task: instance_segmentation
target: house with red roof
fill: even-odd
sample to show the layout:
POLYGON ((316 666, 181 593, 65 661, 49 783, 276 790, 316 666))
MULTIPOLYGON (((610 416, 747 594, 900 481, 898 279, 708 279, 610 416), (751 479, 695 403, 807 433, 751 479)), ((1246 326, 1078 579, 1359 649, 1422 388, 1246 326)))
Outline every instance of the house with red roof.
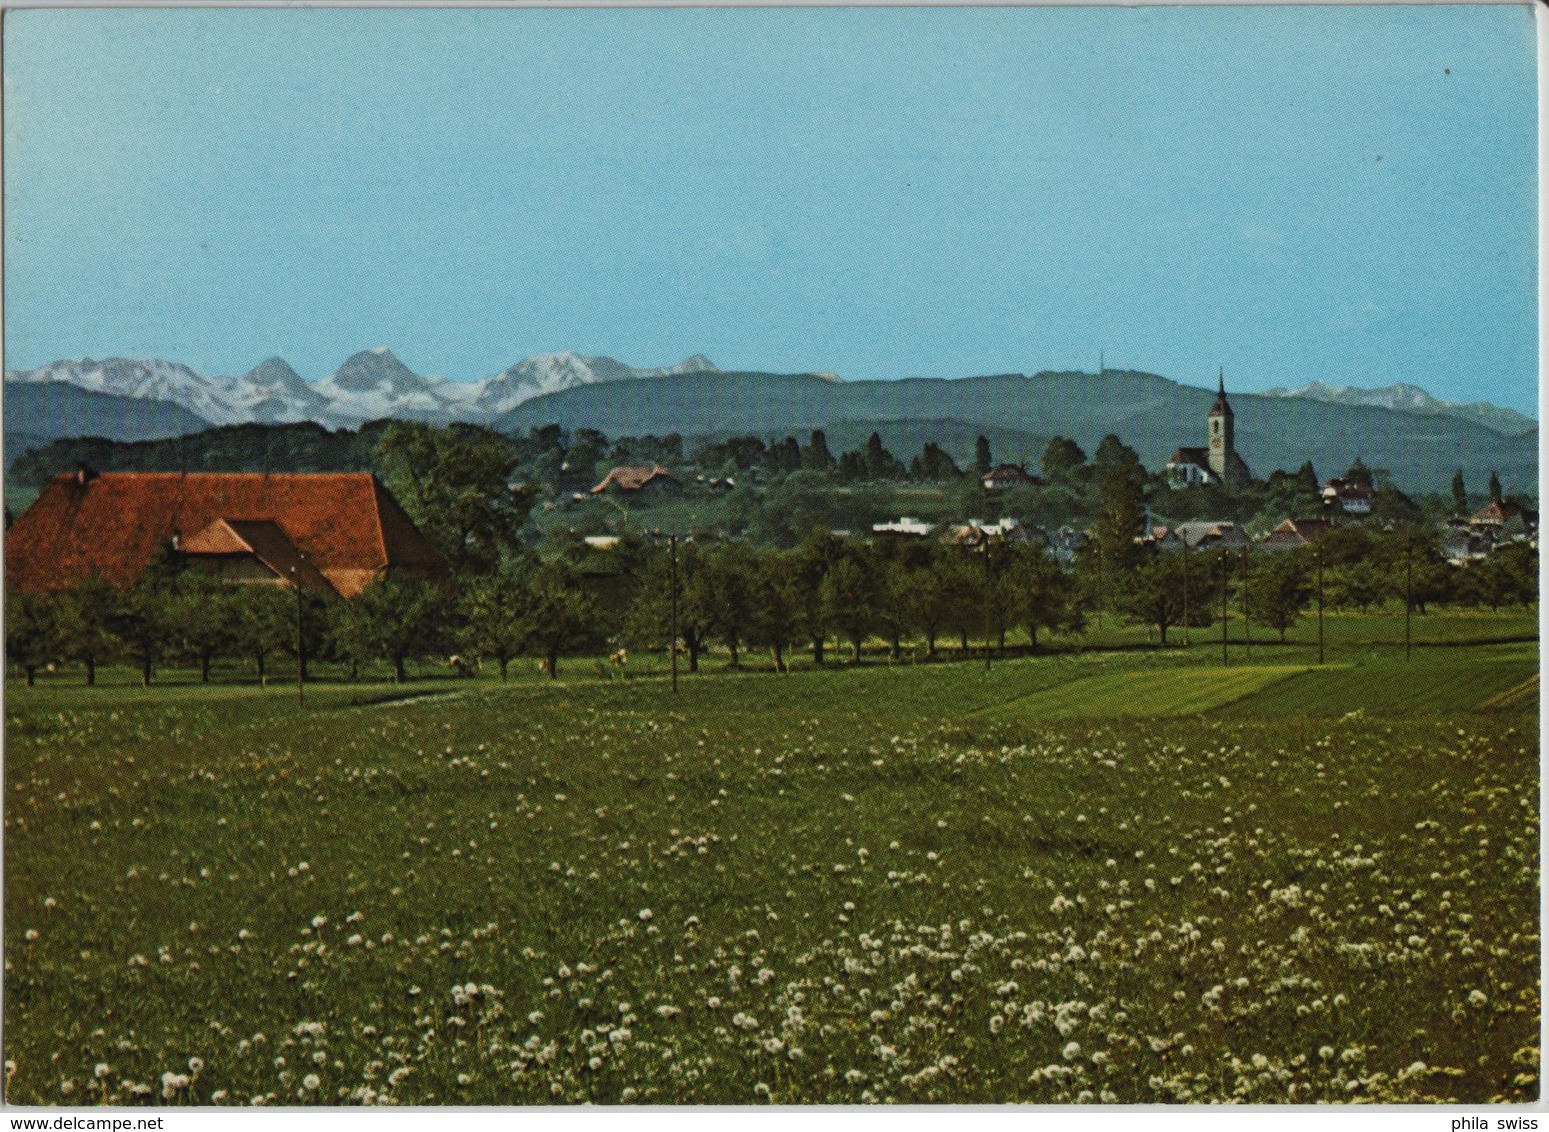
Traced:
POLYGON ((1312 544, 1333 529, 1335 524, 1328 519, 1314 518, 1287 518, 1266 536, 1259 545, 1261 549, 1272 552, 1292 550, 1312 544))
POLYGON ((590 490, 592 495, 601 495, 612 490, 632 495, 649 496, 675 493, 681 485, 668 469, 659 465, 649 467, 621 466, 611 469, 604 479, 590 490))
POLYGON ((377 579, 400 575, 450 585, 451 577, 446 562, 375 476, 368 473, 326 474, 96 473, 86 469, 57 477, 7 531, 4 556, 6 585, 24 593, 47 593, 96 575, 122 590, 132 587, 156 559, 169 550, 231 584, 258 583, 293 585, 350 599, 377 579))

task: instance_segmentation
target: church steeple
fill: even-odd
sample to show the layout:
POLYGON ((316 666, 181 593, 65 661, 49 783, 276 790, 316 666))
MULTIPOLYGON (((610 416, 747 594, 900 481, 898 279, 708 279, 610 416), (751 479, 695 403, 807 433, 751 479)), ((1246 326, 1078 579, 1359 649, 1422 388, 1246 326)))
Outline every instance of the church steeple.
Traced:
POLYGON ((1218 374, 1218 394, 1208 414, 1208 458, 1211 471, 1223 482, 1227 482, 1233 462, 1234 448, 1234 414, 1227 400, 1224 388, 1224 365, 1218 374))

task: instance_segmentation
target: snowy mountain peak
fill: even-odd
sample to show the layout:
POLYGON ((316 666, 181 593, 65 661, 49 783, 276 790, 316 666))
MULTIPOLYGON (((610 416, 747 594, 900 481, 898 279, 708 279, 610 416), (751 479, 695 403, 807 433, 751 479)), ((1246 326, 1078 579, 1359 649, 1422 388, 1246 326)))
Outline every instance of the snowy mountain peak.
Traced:
POLYGON ((1438 399, 1416 385, 1402 382, 1383 387, 1369 388, 1346 386, 1332 387, 1318 380, 1293 389, 1275 388, 1264 390, 1264 396, 1304 398, 1345 405, 1372 406, 1428 415, 1450 416, 1470 420, 1507 435, 1523 435, 1537 429, 1537 424, 1531 417, 1485 402, 1460 402, 1438 399))

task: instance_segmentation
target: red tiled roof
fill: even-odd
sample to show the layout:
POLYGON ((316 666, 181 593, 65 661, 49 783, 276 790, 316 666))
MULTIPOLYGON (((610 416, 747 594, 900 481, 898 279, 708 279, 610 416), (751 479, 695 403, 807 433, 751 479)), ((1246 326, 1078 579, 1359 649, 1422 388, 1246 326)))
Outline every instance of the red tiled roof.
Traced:
POLYGON ((448 578, 446 563, 371 473, 274 475, 197 473, 108 473, 97 475, 64 474, 53 481, 12 527, 5 540, 6 583, 26 593, 60 589, 95 572, 119 588, 131 587, 173 536, 191 532, 193 544, 209 553, 247 553, 271 557, 288 573, 291 562, 284 544, 306 557, 335 591, 350 598, 391 568, 441 581, 448 578))
POLYGON ((623 466, 613 468, 602 481, 590 491, 595 494, 600 493, 612 486, 624 491, 636 491, 659 479, 664 479, 675 482, 671 472, 657 464, 651 467, 639 467, 623 466))
POLYGON ((181 540, 179 549, 185 554, 194 557, 219 556, 252 556, 272 570, 275 575, 283 579, 297 578, 304 587, 314 589, 332 589, 326 578, 293 544, 278 524, 271 520, 228 520, 222 517, 192 537, 181 540))
POLYGON ((1022 483, 1035 482, 1035 477, 1031 476, 1023 467, 1013 464, 1001 464, 994 467, 984 474, 983 479, 988 480, 1022 483))
POLYGON ((1207 449, 1200 447, 1179 447, 1167 463, 1168 467, 1192 464, 1208 472, 1209 468, 1209 458, 1207 449))

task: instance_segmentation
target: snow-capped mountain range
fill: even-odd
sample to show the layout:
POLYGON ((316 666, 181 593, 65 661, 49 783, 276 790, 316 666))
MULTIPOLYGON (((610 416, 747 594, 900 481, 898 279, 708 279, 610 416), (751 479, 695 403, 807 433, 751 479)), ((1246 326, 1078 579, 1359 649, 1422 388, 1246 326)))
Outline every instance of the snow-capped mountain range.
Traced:
POLYGON ((1485 402, 1457 402, 1437 399, 1420 387, 1405 382, 1377 388, 1363 388, 1350 386, 1334 387, 1315 381, 1296 389, 1274 388, 1263 391, 1265 396, 1304 398, 1347 405, 1366 405, 1428 415, 1449 415, 1471 420, 1508 435, 1523 435, 1537 429, 1537 422, 1521 413, 1485 402))
POLYGON ((536 396, 580 385, 719 370, 707 357, 697 354, 666 368, 634 368, 612 358, 563 353, 541 354, 524 360, 483 381, 461 382, 415 374, 385 346, 352 354, 333 374, 316 383, 305 381, 283 358, 270 358, 239 377, 205 376, 182 364, 158 359, 60 360, 32 370, 5 370, 4 381, 31 384, 64 383, 88 390, 132 398, 172 402, 217 425, 253 422, 280 423, 309 420, 336 427, 357 425, 368 420, 397 417, 437 421, 486 421, 536 396))

